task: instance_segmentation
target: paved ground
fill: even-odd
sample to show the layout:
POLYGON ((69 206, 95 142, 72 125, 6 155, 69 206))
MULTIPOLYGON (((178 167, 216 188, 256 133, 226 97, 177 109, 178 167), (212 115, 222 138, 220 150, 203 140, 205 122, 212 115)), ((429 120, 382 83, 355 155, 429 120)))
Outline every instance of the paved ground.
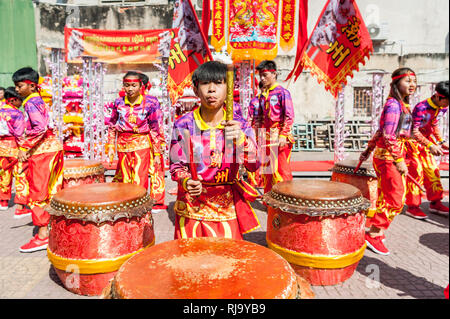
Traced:
MULTIPOLYGON (((367 250, 352 277, 341 285, 323 287, 319 286, 312 287, 317 299, 443 299, 443 289, 449 284, 449 222, 448 218, 430 214, 429 221, 419 221, 404 215, 397 216, 387 234, 386 246, 391 250, 390 256, 379 256, 367 250)), ((10 207, 7 211, 1 212, 0 235, 0 298, 35 299, 96 299, 96 297, 87 297, 73 294, 64 288, 52 268, 44 251, 27 254, 19 253, 18 248, 30 239, 35 230, 29 217, 19 220, 13 219, 14 207, 10 207)), ((167 194, 166 201, 169 206, 168 212, 154 213, 156 244, 173 239, 173 227, 174 215, 173 210, 174 196, 167 194)), ((262 225, 260 229, 245 236, 245 239, 265 246, 266 215, 264 206, 258 202, 253 205, 262 225)), ((167 179, 167 191, 175 186, 173 182, 167 179)), ((448 177, 444 181, 444 187, 448 192, 448 177)), ((426 212, 429 204, 425 201, 422 206, 426 212)), ((444 203, 448 205, 448 196, 444 203)))

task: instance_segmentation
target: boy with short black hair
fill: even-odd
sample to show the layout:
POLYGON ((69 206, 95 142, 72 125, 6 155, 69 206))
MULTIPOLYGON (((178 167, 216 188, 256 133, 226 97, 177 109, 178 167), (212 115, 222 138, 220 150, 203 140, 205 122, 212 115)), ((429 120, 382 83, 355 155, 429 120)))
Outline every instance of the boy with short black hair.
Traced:
POLYGON ((256 69, 259 74, 262 85, 262 92, 259 99, 263 114, 262 115, 263 120, 260 128, 263 129, 262 135, 262 139, 258 141, 260 143, 263 156, 268 158, 263 160, 260 173, 264 184, 264 192, 266 193, 270 191, 273 185, 282 181, 292 180, 292 172, 290 166, 290 158, 294 140, 291 131, 294 121, 294 113, 293 102, 289 91, 277 83, 277 67, 275 62, 270 60, 264 60, 258 65, 256 69))
POLYGON ((25 67, 18 70, 13 74, 12 79, 15 84, 17 92, 22 96, 25 115, 25 135, 19 141, 19 150, 18 159, 22 162, 28 161, 29 205, 31 209, 33 224, 38 227, 38 232, 28 243, 20 247, 20 252, 31 252, 46 249, 48 244, 48 224, 50 217, 49 213, 45 210, 45 206, 48 205, 53 195, 62 188, 63 172, 63 146, 50 126, 50 118, 49 109, 39 94, 40 89, 39 84, 39 73, 29 67, 25 67))
POLYGON ((211 61, 203 64, 193 72, 192 79, 195 94, 200 98, 201 103, 200 107, 184 115, 175 122, 171 141, 170 158, 171 162, 170 169, 172 179, 178 182, 178 190, 177 199, 174 208, 176 214, 174 238, 211 237, 220 237, 242 239, 242 234, 247 233, 259 227, 259 222, 249 202, 255 200, 259 193, 239 177, 239 167, 241 163, 250 171, 255 171, 259 166, 256 156, 256 143, 252 129, 245 119, 233 111, 233 120, 226 121, 226 114, 225 103, 227 92, 226 80, 227 68, 225 64, 215 61, 211 61))

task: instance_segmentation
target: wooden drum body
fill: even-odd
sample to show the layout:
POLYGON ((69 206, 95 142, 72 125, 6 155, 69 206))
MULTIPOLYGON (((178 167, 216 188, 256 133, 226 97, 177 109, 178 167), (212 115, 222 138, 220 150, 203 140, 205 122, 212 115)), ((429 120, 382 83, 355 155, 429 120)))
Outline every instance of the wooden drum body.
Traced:
POLYGON ((356 187, 346 184, 337 182, 317 180, 294 180, 277 183, 270 192, 264 195, 264 202, 268 204, 268 215, 266 240, 269 247, 287 260, 298 274, 307 280, 313 285, 334 285, 342 282, 351 277, 359 261, 363 256, 366 245, 364 235, 365 214, 370 202, 362 196, 360 191, 356 187))
POLYGON ((101 183, 105 183, 105 178, 104 173, 105 169, 100 161, 81 159, 73 158, 75 159, 65 159, 64 162, 63 180, 63 184, 62 188, 77 186, 84 184, 101 183))
POLYGON ((288 262, 275 253, 265 247, 247 241, 222 238, 213 238, 203 237, 201 238, 180 239, 162 243, 147 249, 129 259, 120 269, 102 295, 106 298, 129 299, 264 299, 280 298, 285 299, 298 297, 299 287, 297 276, 288 262))
POLYGON ((367 217, 372 217, 376 209, 376 203, 378 195, 377 183, 377 177, 371 161, 363 162, 357 172, 353 172, 359 161, 355 160, 345 160, 335 164, 332 171, 331 181, 346 183, 354 186, 361 190, 362 195, 370 201, 370 207, 367 212, 367 217))
POLYGON ((61 190, 52 199, 48 210, 51 216, 49 225, 50 231, 47 251, 49 259, 63 284, 69 291, 83 295, 100 295, 103 289, 125 261, 143 248, 153 245, 155 240, 151 210, 154 200, 149 197, 145 189, 138 185, 119 183, 98 183, 82 185, 61 190))

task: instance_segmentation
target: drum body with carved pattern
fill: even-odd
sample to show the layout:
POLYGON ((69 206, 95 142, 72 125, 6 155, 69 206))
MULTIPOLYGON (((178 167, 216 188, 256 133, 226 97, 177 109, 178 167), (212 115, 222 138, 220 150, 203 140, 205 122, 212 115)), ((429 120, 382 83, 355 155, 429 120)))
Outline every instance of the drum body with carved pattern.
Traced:
POLYGON ((331 181, 346 183, 357 187, 361 192, 363 196, 369 200, 371 205, 367 212, 367 217, 372 217, 376 210, 376 203, 378 195, 377 183, 377 177, 371 161, 363 162, 357 171, 355 173, 354 171, 358 164, 358 160, 345 160, 335 164, 332 171, 331 181))
POLYGON ((105 169, 100 161, 73 158, 73 159, 64 159, 63 184, 62 188, 77 186, 84 184, 101 183, 105 182, 105 178, 104 173, 105 169))
POLYGON ((287 261, 266 247, 246 241, 226 238, 199 237, 195 238, 181 239, 160 243, 137 254, 124 263, 103 294, 103 298, 111 299, 277 299, 310 298, 314 296, 307 281, 298 277, 287 261))
POLYGON ((295 180, 281 182, 275 185, 271 191, 262 197, 268 208, 268 215, 266 240, 269 247, 290 262, 294 270, 313 285, 334 285, 342 282, 351 277, 364 253, 366 245, 364 236, 365 232, 365 214, 370 204, 368 200, 363 197, 359 189, 351 185, 344 183, 320 180, 295 180))
POLYGON ((51 216, 49 224, 49 243, 47 249, 48 257, 63 285, 71 292, 83 295, 99 295, 123 263, 129 258, 139 251, 154 244, 155 239, 151 211, 154 201, 149 196, 144 188, 138 185, 119 183, 95 183, 66 188, 57 193, 52 199, 48 209, 51 216))

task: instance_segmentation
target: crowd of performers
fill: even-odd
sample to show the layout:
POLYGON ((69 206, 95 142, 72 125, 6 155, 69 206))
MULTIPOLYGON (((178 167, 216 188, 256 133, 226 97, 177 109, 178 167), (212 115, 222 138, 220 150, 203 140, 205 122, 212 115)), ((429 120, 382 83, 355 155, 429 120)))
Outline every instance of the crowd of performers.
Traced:
MULTIPOLYGON (((294 141, 291 131, 294 120, 293 102, 289 92, 277 83, 277 68, 274 61, 262 61, 257 67, 260 91, 250 103, 248 116, 244 116, 240 105, 234 102, 232 114, 226 106, 227 92, 227 65, 212 60, 199 66, 192 75, 193 90, 201 103, 175 121, 170 144, 170 176, 178 184, 174 210, 176 215, 174 239, 205 236, 243 239, 242 235, 261 226, 250 203, 260 197, 259 187, 266 193, 278 182, 292 180, 290 157, 294 141)), ((430 206, 429 211, 448 216, 448 208, 442 204, 443 190, 434 156, 443 155, 449 144, 443 140, 438 127, 438 115, 447 111, 449 102, 448 81, 438 83, 433 96, 410 109, 409 98, 416 90, 416 74, 409 68, 400 68, 392 74, 391 90, 381 115, 379 129, 361 155, 361 160, 366 160, 373 154, 373 163, 378 179, 378 194, 377 209, 369 219, 370 228, 366 234, 367 246, 378 254, 388 255, 384 233, 396 215, 401 214, 405 202, 408 206, 407 213, 416 218, 427 218, 426 214, 420 210, 421 194, 417 181, 425 187, 430 206)), ((14 201, 17 206, 14 218, 30 217, 39 230, 29 242, 20 247, 20 252, 31 252, 47 248, 49 214, 44 209, 52 197, 62 186, 64 154, 63 147, 50 123, 49 108, 40 95, 39 74, 31 68, 22 68, 14 73, 12 79, 15 86, 4 89, 4 100, 0 108, 0 197, 2 209, 7 209, 11 194, 12 179, 15 179, 16 195, 14 201)), ((148 94, 149 78, 141 72, 128 71, 123 78, 123 91, 111 106, 105 120, 108 130, 107 154, 111 162, 117 153, 118 161, 113 182, 131 183, 143 186, 156 201, 155 209, 165 208, 164 156, 165 143, 161 108, 157 98, 148 94)))

